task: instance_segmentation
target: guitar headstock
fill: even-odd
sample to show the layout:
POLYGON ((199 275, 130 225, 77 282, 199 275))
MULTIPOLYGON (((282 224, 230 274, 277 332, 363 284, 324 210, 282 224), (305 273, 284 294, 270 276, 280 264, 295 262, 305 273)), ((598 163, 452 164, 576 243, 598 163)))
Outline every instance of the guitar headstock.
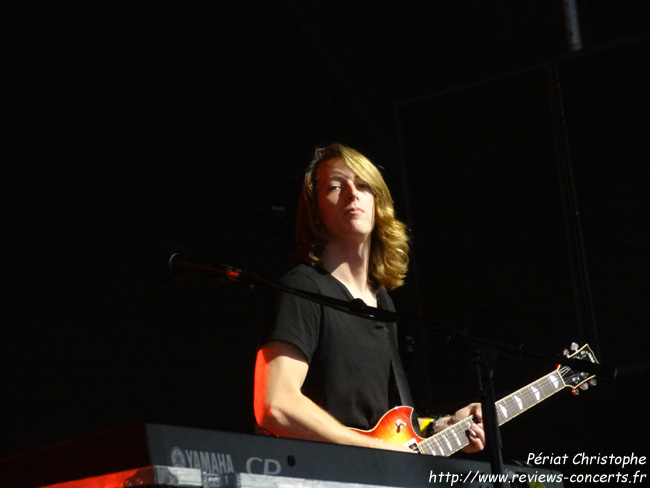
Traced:
MULTIPOLYGON (((559 365, 557 370, 561 377, 566 387, 571 388, 574 395, 578 395, 580 390, 586 390, 589 385, 594 386, 596 385, 595 375, 588 373, 579 371, 563 365, 559 365)), ((567 349, 562 353, 569 358, 588 361, 592 363, 598 363, 595 353, 591 349, 587 343, 580 348, 576 343, 571 344, 572 354, 567 349)))

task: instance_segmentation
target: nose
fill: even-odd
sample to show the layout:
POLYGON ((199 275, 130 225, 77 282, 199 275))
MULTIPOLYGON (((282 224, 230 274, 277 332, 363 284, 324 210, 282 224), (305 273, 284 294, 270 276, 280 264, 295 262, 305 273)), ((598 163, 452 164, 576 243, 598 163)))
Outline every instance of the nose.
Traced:
POLYGON ((349 188, 348 195, 348 200, 352 200, 356 198, 359 192, 355 185, 349 185, 348 188, 349 188))

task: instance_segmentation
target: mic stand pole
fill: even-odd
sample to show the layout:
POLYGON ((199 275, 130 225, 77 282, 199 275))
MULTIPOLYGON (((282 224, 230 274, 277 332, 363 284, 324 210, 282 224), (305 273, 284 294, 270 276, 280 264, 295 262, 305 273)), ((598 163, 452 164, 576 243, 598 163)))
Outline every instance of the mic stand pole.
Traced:
MULTIPOLYGON (((496 399, 493 380, 493 373, 495 368, 497 356, 497 351, 493 348, 489 346, 480 346, 473 344, 473 356, 476 364, 480 398, 485 434, 485 447, 489 454, 491 468, 493 474, 504 474, 504 468, 502 454, 502 444, 496 409, 496 399)), ((499 479, 494 483, 497 488, 503 486, 499 479)))

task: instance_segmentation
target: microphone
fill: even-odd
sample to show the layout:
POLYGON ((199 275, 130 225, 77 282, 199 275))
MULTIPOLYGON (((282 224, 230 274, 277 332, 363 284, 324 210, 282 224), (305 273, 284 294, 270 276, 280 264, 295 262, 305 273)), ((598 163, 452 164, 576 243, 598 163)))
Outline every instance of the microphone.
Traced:
POLYGON ((185 252, 181 246, 172 243, 168 243, 164 255, 167 276, 180 274, 213 278, 240 283, 246 285, 252 286, 257 282, 258 278, 253 274, 242 271, 231 266, 196 260, 185 256, 185 252))

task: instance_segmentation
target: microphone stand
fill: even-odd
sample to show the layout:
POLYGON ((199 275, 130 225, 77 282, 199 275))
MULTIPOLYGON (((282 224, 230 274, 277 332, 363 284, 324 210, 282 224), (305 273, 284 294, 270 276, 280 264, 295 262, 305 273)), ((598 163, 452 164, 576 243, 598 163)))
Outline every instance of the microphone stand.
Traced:
MULTIPOLYGON (((497 350, 489 346, 485 346, 481 347, 475 344, 473 346, 474 350, 473 354, 475 361, 477 370, 479 390, 479 395, 481 404, 486 441, 485 449, 489 451, 490 462, 493 474, 503 474, 504 470, 502 454, 502 444, 496 409, 496 399, 493 381, 493 374, 497 356, 497 350)), ((496 481, 494 486, 501 486, 501 481, 496 481)))
POLYGON ((381 322, 397 322, 432 332, 460 343, 466 343, 472 348, 476 364, 483 419, 486 435, 486 447, 489 451, 491 467, 494 474, 503 474, 502 446, 496 408, 496 401, 493 382, 493 374, 496 358, 499 352, 512 355, 520 355, 564 365, 585 373, 589 373, 604 378, 616 379, 617 369, 612 367, 534 350, 525 347, 521 344, 509 344, 471 333, 467 329, 462 330, 440 323, 415 320, 401 316, 396 313, 366 305, 361 299, 347 301, 289 287, 261 278, 255 274, 243 271, 230 266, 198 264, 188 264, 181 262, 179 266, 172 266, 174 255, 170 260, 170 270, 212 277, 246 286, 251 289, 256 286, 297 296, 337 310, 364 318, 381 322))

